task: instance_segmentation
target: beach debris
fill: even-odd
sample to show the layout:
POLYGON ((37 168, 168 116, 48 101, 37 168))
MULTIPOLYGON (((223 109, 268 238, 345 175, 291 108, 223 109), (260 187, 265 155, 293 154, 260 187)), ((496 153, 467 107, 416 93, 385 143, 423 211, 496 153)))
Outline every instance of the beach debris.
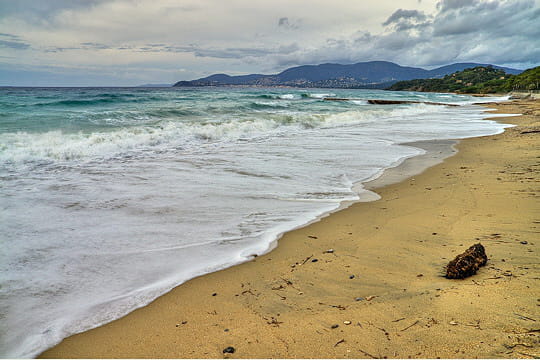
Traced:
POLYGON ((350 325, 351 323, 352 322, 347 320, 343 322, 345 325, 350 325))
POLYGON ((361 349, 357 349, 361 352, 365 355, 366 355, 371 358, 376 359, 381 357, 377 357, 361 349))
POLYGON ((417 277, 423 277, 423 274, 418 274, 417 277))
POLYGON ((316 259, 312 259, 311 262, 316 263, 314 262, 318 262, 318 259, 314 258, 316 259))
POLYGON ((217 296, 217 293, 213 293, 212 296, 217 296))
POLYGON ((338 341, 334 346, 335 347, 336 347, 340 344, 345 342, 345 339, 342 339, 338 341))
POLYGON ((355 277, 355 275, 351 275, 350 274, 349 279, 354 279, 355 277))
POLYGON ((372 296, 367 296, 366 299, 367 301, 371 301, 373 299, 377 297, 377 296, 370 295, 372 296))
POLYGON ((356 296, 355 301, 362 301, 366 299, 362 297, 361 297, 357 297, 356 296))
POLYGON ((310 256, 309 256, 305 259, 303 261, 300 265, 304 265, 307 261, 313 257, 313 255, 312 255, 310 256))
MULTIPOLYGON (((346 310, 346 307, 341 305, 335 305, 329 304, 331 305, 327 305, 333 308, 336 308, 340 310, 346 310)), ((320 303, 318 304, 325 305, 324 303, 320 303)))
POLYGON ((231 346, 227 347, 223 350, 224 355, 225 354, 229 353, 231 354, 235 353, 235 348, 231 346))
MULTIPOLYGON (((279 327, 279 323, 280 324, 284 323, 282 321, 278 321, 275 317, 272 316, 270 321, 267 321, 267 324, 277 327, 279 327)), ((267 320, 269 319, 264 318, 267 320)))
POLYGON ((316 236, 308 235, 308 238, 314 239, 318 239, 318 237, 316 236))
POLYGON ((523 319, 528 320, 535 322, 536 322, 536 320, 530 317, 527 317, 527 316, 516 313, 513 314, 523 319))
POLYGON ((339 327, 339 325, 338 324, 334 324, 330 327, 333 329, 335 329, 339 327))
POLYGON ((520 244, 526 245, 529 243, 526 241, 520 241, 520 244))
POLYGON ((404 331, 410 328, 419 323, 419 320, 416 320, 415 322, 408 326, 400 330, 401 331, 403 332, 404 331))
POLYGON ((334 249, 329 249, 323 252, 324 253, 330 253, 328 254, 334 253, 334 249))
POLYGON ((455 321, 450 321, 449 324, 454 326, 459 324, 455 321))
POLYGON ((484 247, 481 243, 471 245, 464 253, 457 255, 455 259, 449 262, 446 268, 446 278, 451 279, 462 279, 475 274, 481 266, 485 265, 488 259, 484 247))

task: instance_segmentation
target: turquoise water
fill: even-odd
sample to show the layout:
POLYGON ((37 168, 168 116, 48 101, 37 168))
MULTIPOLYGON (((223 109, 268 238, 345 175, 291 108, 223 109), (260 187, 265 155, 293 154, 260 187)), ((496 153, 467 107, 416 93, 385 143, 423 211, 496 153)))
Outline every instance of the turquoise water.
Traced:
POLYGON ((422 149, 399 144, 421 140, 454 139, 499 133, 506 126, 487 120, 482 107, 470 105, 476 100, 467 96, 444 94, 399 93, 367 90, 203 88, 199 89, 85 88, 38 89, 4 88, 0 92, 0 240, 2 247, 0 301, 0 355, 4 357, 31 357, 75 333, 103 324, 122 316, 193 277, 244 262, 273 248, 279 235, 337 209, 342 202, 361 199, 364 193, 361 184, 407 158, 424 153, 422 149), (419 104, 384 106, 369 105, 366 99, 395 99, 452 103, 460 107, 419 104), (328 96, 351 99, 347 101, 324 101, 328 96))

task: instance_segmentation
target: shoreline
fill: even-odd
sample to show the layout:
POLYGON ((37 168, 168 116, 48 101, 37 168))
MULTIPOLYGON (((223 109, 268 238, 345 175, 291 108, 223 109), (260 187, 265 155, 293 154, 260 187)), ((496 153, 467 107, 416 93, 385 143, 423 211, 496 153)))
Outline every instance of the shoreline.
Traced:
MULTIPOLYGON (((457 311, 454 320, 440 320, 442 314, 429 303, 449 298, 447 306, 456 312, 465 302, 452 294, 476 290, 475 281, 500 284, 495 294, 512 280, 514 285, 521 281, 517 275, 488 280, 498 268, 482 269, 478 275, 460 282, 442 279, 440 269, 448 259, 480 238, 490 255, 492 246, 498 245, 503 231, 480 231, 470 223, 464 226, 478 236, 455 239, 455 234, 468 233, 461 229, 455 229, 439 218, 452 217, 452 225, 463 221, 463 214, 471 214, 470 206, 476 206, 482 199, 469 200, 479 190, 489 198, 501 180, 495 180, 487 190, 481 189, 473 175, 484 163, 474 163, 474 151, 493 144, 491 140, 508 140, 509 134, 516 134, 518 128, 508 128, 503 134, 462 140, 459 153, 439 164, 392 185, 381 183, 383 175, 365 188, 376 189, 383 199, 374 202, 356 203, 307 226, 286 233, 273 251, 252 261, 188 281, 144 307, 107 325, 67 338, 59 345, 43 353, 43 357, 222 357, 224 347, 233 346, 238 350, 232 357, 408 357, 491 357, 517 357, 517 353, 503 354, 498 346, 491 350, 487 338, 502 335, 492 330, 478 349, 466 345, 471 336, 475 336, 489 319, 477 313, 479 306, 473 306, 476 326, 462 325, 467 320, 457 319, 465 313, 457 311), (454 336, 463 352, 454 353, 437 343, 437 336, 425 333, 434 331, 446 336, 454 336), (442 204, 447 214, 435 215, 436 220, 425 226, 426 216, 433 212, 428 206, 442 204), (469 197, 462 197, 460 202, 453 199, 457 186, 467 187, 469 197), (433 317, 419 316, 418 302, 428 309, 433 317), (456 182, 438 187, 432 183, 454 181, 468 179, 467 185, 456 182), (473 162, 474 166, 459 166, 462 159, 473 162), (398 254, 403 255, 400 259, 384 259, 398 254), (400 208, 390 212, 390 205, 400 208), (452 239, 443 241, 441 234, 452 239), (429 185, 418 191, 422 183, 429 185)), ((535 248, 533 235, 529 231, 512 229, 526 245, 518 244, 523 250, 535 248)), ((533 115, 497 119, 506 122, 538 122, 537 104, 533 104, 533 115)), ((505 227, 495 213, 473 221, 505 227)), ((412 162, 406 161, 391 170, 398 174, 412 162)), ((498 253, 487 265, 501 266, 498 253)), ((515 309, 516 314, 531 315, 531 310, 515 309)), ((530 211, 516 216, 529 219, 534 214, 530 211)), ((531 133, 521 136, 530 142, 536 134, 531 133)), ((528 198, 528 209, 533 210, 535 204, 528 198)), ((508 108, 512 103, 501 103, 498 108, 508 108)))

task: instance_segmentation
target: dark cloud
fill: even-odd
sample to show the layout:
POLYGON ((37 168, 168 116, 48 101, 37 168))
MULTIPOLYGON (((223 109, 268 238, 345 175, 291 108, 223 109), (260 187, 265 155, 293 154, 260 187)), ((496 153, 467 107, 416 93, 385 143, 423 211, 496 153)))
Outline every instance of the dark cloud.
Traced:
POLYGON ((21 39, 22 38, 18 36, 13 34, 5 33, 0 33, 0 47, 10 48, 13 49, 22 50, 30 48, 30 44, 21 39))
POLYGON ((391 24, 397 23, 403 20, 404 20, 408 21, 413 19, 414 20, 419 21, 424 20, 426 19, 426 15, 422 12, 417 10, 408 10, 398 9, 381 25, 386 26, 387 26, 391 24))
POLYGON ((458 9, 474 6, 481 2, 482 1, 476 0, 441 0, 436 5, 438 10, 442 13, 443 13, 449 10, 453 10, 458 9))
POLYGON ((537 66, 540 58, 540 27, 537 25, 540 11, 532 0, 501 0, 496 1, 443 1, 439 3, 437 12, 429 16, 416 10, 397 9, 385 22, 386 31, 380 34, 360 31, 349 38, 328 38, 322 47, 300 49, 289 54, 281 54, 274 59, 281 67, 308 63, 339 62, 353 62, 375 60, 386 60, 413 66, 430 66, 443 65, 455 62, 476 62, 506 65, 519 64, 527 66, 537 66))
POLYGON ((287 17, 280 17, 278 21, 278 27, 295 30, 299 28, 300 26, 300 21, 295 21, 291 20, 287 17))

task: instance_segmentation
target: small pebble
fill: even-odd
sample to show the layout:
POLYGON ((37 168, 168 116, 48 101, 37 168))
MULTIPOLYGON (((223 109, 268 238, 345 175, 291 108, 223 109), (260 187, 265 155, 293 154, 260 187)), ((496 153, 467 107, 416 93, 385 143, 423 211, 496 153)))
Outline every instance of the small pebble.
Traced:
POLYGON ((423 277, 423 274, 418 274, 417 277, 423 277))
POLYGON ((362 301, 365 299, 362 297, 357 297, 356 296, 355 301, 362 301))
POLYGON ((303 295, 305 293, 301 292, 298 292, 298 295, 303 295))
POLYGON ((229 353, 231 354, 235 352, 235 348, 230 346, 226 348, 223 351, 223 353, 229 353))
POLYGON ((334 253, 334 249, 329 249, 324 252, 326 253, 334 253))
POLYGON ((458 325, 458 323, 454 321, 450 321, 449 324, 452 325, 458 325))
POLYGON ((313 263, 318 261, 318 259, 312 259, 311 263, 312 261, 313 263))
POLYGON ((224 329, 224 332, 229 332, 229 331, 228 327, 227 329, 224 329))
POLYGON ((217 293, 213 293, 212 296, 217 296, 217 293))
POLYGON ((525 245, 529 243, 526 241, 521 241, 520 244, 521 244, 525 245))
POLYGON ((335 329, 339 327, 339 325, 337 324, 335 324, 330 327, 333 329, 335 329))
POLYGON ((355 277, 355 275, 351 275, 350 274, 349 279, 354 279, 355 277))
POLYGON ((345 325, 350 325, 351 323, 351 321, 347 321, 349 320, 345 321, 344 322, 345 325))

